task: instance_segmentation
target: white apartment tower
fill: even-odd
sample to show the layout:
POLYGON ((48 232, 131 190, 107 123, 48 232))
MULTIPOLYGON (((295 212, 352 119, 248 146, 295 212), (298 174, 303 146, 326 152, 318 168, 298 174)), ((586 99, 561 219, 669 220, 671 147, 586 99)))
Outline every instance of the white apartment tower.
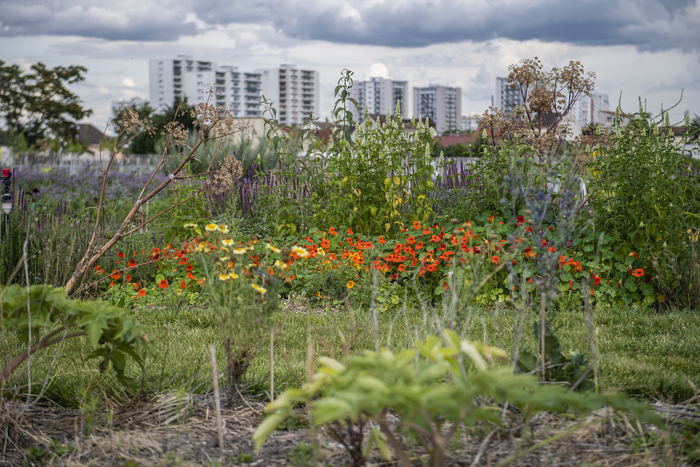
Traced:
POLYGON ((158 112, 162 112, 165 108, 171 105, 176 97, 187 98, 189 104, 194 105, 206 101, 208 87, 216 82, 216 62, 194 60, 191 56, 181 56, 175 59, 162 59, 150 60, 149 69, 150 104, 158 112))
POLYGON ((608 94, 598 93, 591 93, 590 96, 583 95, 572 107, 570 113, 580 124, 583 127, 589 124, 599 123, 601 120, 599 114, 600 111, 609 111, 610 109, 608 94))
POLYGON ((282 65, 279 69, 261 70, 263 95, 273 103, 273 107, 277 110, 277 119, 281 125, 302 125, 306 118, 313 116, 318 117, 320 113, 320 77, 318 71, 297 69, 295 65, 282 65))
POLYGON ((278 112, 278 118, 282 124, 302 124, 304 117, 320 114, 319 92, 320 88, 318 71, 298 70, 293 65, 282 65, 281 69, 271 70, 241 71, 237 66, 220 66, 215 62, 194 60, 191 56, 182 55, 174 59, 157 59, 149 61, 150 95, 151 106, 158 112, 162 112, 171 105, 176 97, 186 99, 190 105, 206 102, 211 86, 215 86, 215 96, 210 102, 230 109, 234 117, 261 117, 264 109, 262 103, 263 95, 272 100, 278 112))
POLYGON ((461 87, 449 87, 441 85, 431 85, 427 87, 413 87, 413 113, 414 117, 423 119, 427 118, 435 123, 435 127, 438 134, 450 131, 458 130, 462 127, 461 91, 461 87))
POLYGON ((365 107, 367 107, 369 114, 384 115, 389 107, 391 113, 396 111, 397 103, 399 106, 401 115, 406 119, 408 108, 408 81, 396 81, 379 77, 373 77, 368 80, 355 83, 356 92, 351 91, 351 95, 357 99, 360 115, 357 121, 361 122, 364 118, 365 107))
POLYGON ((510 87, 509 79, 506 77, 496 77, 495 96, 493 106, 500 109, 505 112, 511 112, 518 106, 523 104, 522 96, 518 87, 514 89, 510 87))

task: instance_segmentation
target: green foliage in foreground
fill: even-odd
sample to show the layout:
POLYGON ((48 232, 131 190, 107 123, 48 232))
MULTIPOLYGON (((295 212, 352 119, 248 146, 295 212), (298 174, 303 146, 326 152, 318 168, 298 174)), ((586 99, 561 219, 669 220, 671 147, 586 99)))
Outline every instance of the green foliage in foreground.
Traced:
MULTIPOLYGON (((333 359, 322 357, 318 359, 321 365, 311 382, 298 389, 289 389, 266 408, 271 413, 257 429, 253 437, 258 451, 270 434, 293 413, 296 403, 308 405, 316 425, 350 424, 374 421, 380 429, 372 428, 368 440, 369 446, 365 446, 361 436, 342 435, 336 429, 336 435, 350 451, 367 453, 375 444, 386 460, 390 460, 389 445, 405 467, 412 465, 407 454, 399 444, 389 424, 390 413, 398 414, 398 426, 415 433, 429 452, 432 466, 443 465, 446 444, 460 425, 472 426, 478 421, 487 421, 499 426, 503 424, 498 405, 506 402, 521 409, 526 421, 538 412, 572 412, 580 415, 608 406, 616 410, 632 412, 640 421, 660 424, 661 420, 643 404, 628 400, 620 394, 574 393, 559 385, 540 385, 533 376, 512 375, 510 368, 501 367, 489 368, 485 359, 507 356, 503 351, 476 343, 461 341, 455 331, 445 330, 441 339, 430 335, 424 342, 417 341, 414 348, 395 354, 389 351, 367 352, 362 356, 349 357, 346 366, 333 359), (464 356, 476 366, 476 371, 468 373, 461 361, 464 356), (449 433, 443 438, 441 427, 450 422, 449 433)), ((363 465, 357 454, 354 465, 363 465)))
POLYGON ((80 336, 86 336, 93 351, 86 358, 102 358, 99 370, 104 371, 111 365, 121 382, 128 382, 125 376, 126 360, 128 355, 140 365, 144 363, 140 353, 151 348, 145 333, 146 328, 138 324, 134 318, 126 315, 124 310, 99 301, 68 300, 63 289, 40 285, 27 288, 13 285, 8 287, 0 288, 1 301, 0 306, 3 333, 8 330, 13 331, 19 342, 32 344, 28 350, 25 345, 14 359, 8 362, 0 374, 0 384, 8 379, 17 368, 32 355, 46 348, 80 336))

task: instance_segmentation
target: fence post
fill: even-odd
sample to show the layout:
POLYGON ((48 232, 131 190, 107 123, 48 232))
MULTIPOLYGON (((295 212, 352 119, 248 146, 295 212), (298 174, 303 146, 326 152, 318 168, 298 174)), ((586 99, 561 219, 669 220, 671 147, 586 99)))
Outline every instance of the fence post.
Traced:
POLYGON ((3 215, 2 225, 0 225, 0 241, 2 241, 2 231, 8 232, 9 228, 9 215, 12 209, 12 197, 10 193, 10 186, 12 182, 12 175, 9 169, 2 169, 2 175, 0 178, 0 185, 2 185, 2 192, 1 203, 3 215))

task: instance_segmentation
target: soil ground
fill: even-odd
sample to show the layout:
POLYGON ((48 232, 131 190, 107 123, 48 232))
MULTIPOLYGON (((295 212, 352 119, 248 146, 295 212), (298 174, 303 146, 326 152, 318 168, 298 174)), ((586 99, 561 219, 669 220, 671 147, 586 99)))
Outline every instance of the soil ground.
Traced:
MULTIPOLYGON (((303 423, 289 423, 289 431, 278 431, 272 434, 258 454, 254 451, 253 432, 263 418, 264 403, 242 398, 234 409, 222 408, 225 447, 219 448, 213 396, 186 396, 178 398, 168 393, 146 399, 134 399, 125 405, 100 412, 89 427, 90 419, 73 410, 32 406, 10 401, 5 404, 2 416, 0 466, 43 465, 72 467, 93 466, 113 466, 118 467, 247 465, 254 466, 310 466, 309 450, 298 447, 310 444, 311 432, 303 423), (59 455, 41 457, 41 452, 48 452, 52 440, 59 441, 65 452, 59 455)), ((594 466, 691 465, 677 451, 677 447, 666 445, 662 431, 652 426, 642 426, 627 417, 600 411, 583 420, 545 414, 534 417, 528 435, 517 418, 513 418, 509 426, 497 429, 485 425, 458 433, 449 452, 446 466, 495 466, 516 453, 523 454, 508 465, 523 466, 594 466), (581 421, 585 427, 573 429, 581 421)), ((318 432, 317 436, 321 466, 352 466, 351 459, 341 444, 318 432)), ((695 406, 673 406, 657 404, 655 409, 673 422, 684 419, 700 422, 700 410, 695 406)), ((366 462, 371 466, 399 466, 398 460, 386 461, 375 452, 366 462)), ((415 466, 428 465, 424 450, 409 451, 415 466)))

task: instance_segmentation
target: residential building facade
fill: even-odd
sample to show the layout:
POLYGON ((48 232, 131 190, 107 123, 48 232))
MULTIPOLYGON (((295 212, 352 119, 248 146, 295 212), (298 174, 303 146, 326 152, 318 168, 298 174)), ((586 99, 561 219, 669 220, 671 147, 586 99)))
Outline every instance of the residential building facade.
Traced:
POLYGON ((581 125, 583 127, 590 124, 601 123, 608 123, 601 121, 600 111, 609 111, 610 109, 608 94, 600 93, 591 93, 590 96, 583 95, 580 99, 575 102, 571 109, 570 113, 581 125))
POLYGON ((277 119, 281 125, 302 125, 307 118, 320 116, 320 76, 318 71, 297 69, 296 65, 284 64, 280 68, 261 70, 263 95, 273 103, 273 107, 277 110, 277 119))
POLYGON ((280 69, 268 70, 242 71, 237 66, 221 66, 216 62, 195 60, 192 56, 181 55, 174 59, 155 59, 149 61, 149 93, 151 106, 160 113, 173 103, 176 98, 186 99, 190 106, 206 102, 209 97, 209 92, 213 85, 215 93, 209 102, 228 108, 234 117, 243 118, 263 117, 263 95, 273 101, 273 106, 278 110, 278 118, 282 124, 301 124, 306 116, 320 114, 320 92, 319 72, 310 70, 297 70, 294 65, 282 65, 280 69))
POLYGON ((495 82, 495 92, 493 106, 505 112, 511 112, 518 106, 523 105, 523 100, 519 88, 511 88, 509 80, 507 77, 496 77, 495 82))
POLYGON ((450 131, 458 131, 462 128, 461 87, 449 87, 441 85, 431 85, 427 87, 413 87, 413 113, 414 117, 423 119, 427 118, 431 121, 435 122, 436 130, 438 134, 450 131))
POLYGON ((388 108, 391 114, 395 113, 398 103, 400 114, 406 118, 408 109, 408 81, 397 81, 379 77, 372 77, 366 81, 356 82, 351 92, 351 96, 356 98, 359 108, 359 119, 355 116, 356 121, 362 121, 364 118, 365 107, 368 109, 369 114, 382 115, 386 115, 388 108))

